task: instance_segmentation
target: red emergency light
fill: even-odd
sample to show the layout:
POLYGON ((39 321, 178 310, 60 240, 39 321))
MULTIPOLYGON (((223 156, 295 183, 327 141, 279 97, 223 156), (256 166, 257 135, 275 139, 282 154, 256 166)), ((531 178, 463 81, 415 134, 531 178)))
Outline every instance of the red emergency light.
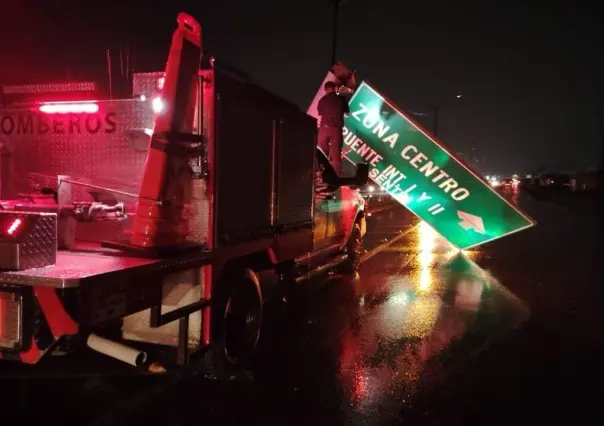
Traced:
POLYGON ((93 114, 99 112, 99 105, 94 102, 52 102, 41 104, 38 111, 48 114, 82 114, 80 113, 89 114, 93 114))
POLYGON ((23 223, 22 219, 18 218, 15 218, 10 222, 6 228, 5 233, 10 236, 15 236, 21 227, 23 223))

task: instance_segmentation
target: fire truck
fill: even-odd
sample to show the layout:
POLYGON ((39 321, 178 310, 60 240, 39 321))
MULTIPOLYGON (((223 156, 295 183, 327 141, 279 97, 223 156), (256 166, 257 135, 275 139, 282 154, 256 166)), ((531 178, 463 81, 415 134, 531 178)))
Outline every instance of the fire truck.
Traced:
POLYGON ((174 367, 200 357, 238 368, 246 368, 259 341, 264 303, 275 297, 281 298, 314 275, 337 266, 352 272, 358 266, 365 226, 364 202, 357 189, 368 180, 368 168, 361 163, 351 177, 338 177, 324 153, 316 147, 316 120, 288 102, 219 65, 215 58, 201 57, 201 25, 191 16, 181 13, 173 37, 165 72, 133 74, 132 96, 126 99, 103 99, 93 82, 3 86, 0 119, 0 359, 35 365, 46 356, 65 354, 84 346, 145 369, 155 360, 147 348, 169 348, 174 367))

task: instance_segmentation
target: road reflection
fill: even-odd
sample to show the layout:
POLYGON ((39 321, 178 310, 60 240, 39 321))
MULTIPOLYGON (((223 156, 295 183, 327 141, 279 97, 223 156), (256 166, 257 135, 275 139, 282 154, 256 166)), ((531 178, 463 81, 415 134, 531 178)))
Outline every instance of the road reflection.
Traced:
POLYGON ((432 280, 431 271, 434 259, 434 250, 436 246, 436 234, 434 230, 424 222, 420 222, 418 229, 419 255, 418 254, 419 269, 418 290, 422 292, 426 292, 430 291, 432 280))
POLYGON ((201 420, 195 424, 207 423, 208 413, 200 409, 199 402, 209 397, 224 403, 211 404, 212 415, 219 424, 236 424, 224 421, 235 416, 239 419, 258 418, 257 424, 337 424, 366 425, 389 424, 405 410, 412 409, 417 396, 428 394, 441 385, 448 372, 463 369, 471 356, 501 334, 518 326, 526 317, 526 310, 520 301, 508 292, 490 275, 468 258, 475 251, 466 254, 454 249, 425 224, 421 224, 410 233, 363 264, 359 274, 352 276, 332 276, 327 280, 318 280, 316 289, 266 322, 253 382, 245 386, 227 385, 202 394, 198 383, 182 389, 173 398, 186 406, 190 403, 201 420), (359 303, 362 295, 366 303, 359 303))
MULTIPOLYGON (((510 294, 492 277, 470 260, 478 251, 460 252, 439 237, 432 228, 422 221, 407 241, 392 249, 408 252, 411 245, 415 247, 413 259, 405 258, 402 266, 396 273, 362 277, 363 280, 383 281, 379 284, 372 283, 370 287, 379 289, 383 293, 374 295, 364 307, 358 327, 347 327, 342 334, 340 375, 350 393, 350 399, 357 412, 372 416, 370 423, 379 423, 375 415, 387 405, 410 402, 420 389, 432 386, 439 380, 449 364, 456 364, 467 358, 471 352, 477 350, 501 330, 515 327, 526 318, 526 311, 518 299, 510 294), (501 321, 502 312, 507 310, 515 313, 501 321)), ((363 422, 367 425, 368 417, 363 422)))

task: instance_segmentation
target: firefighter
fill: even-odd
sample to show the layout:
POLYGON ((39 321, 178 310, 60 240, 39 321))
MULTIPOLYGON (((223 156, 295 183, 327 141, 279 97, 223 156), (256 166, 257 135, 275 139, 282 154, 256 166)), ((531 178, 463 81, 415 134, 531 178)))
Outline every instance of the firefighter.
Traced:
POLYGON ((319 100, 318 107, 318 114, 320 118, 318 138, 318 145, 328 157, 337 174, 341 175, 341 165, 344 117, 348 115, 349 111, 348 104, 345 97, 338 94, 337 89, 337 85, 334 81, 329 81, 324 84, 325 95, 319 100))

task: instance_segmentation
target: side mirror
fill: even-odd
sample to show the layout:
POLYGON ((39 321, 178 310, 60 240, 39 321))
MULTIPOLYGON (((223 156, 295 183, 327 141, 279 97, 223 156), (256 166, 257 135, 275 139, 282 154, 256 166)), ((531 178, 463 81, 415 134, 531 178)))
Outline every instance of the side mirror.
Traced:
POLYGON ((367 184, 369 179, 369 165, 362 163, 357 165, 356 171, 354 177, 343 177, 339 178, 339 185, 342 186, 361 187, 367 184))

